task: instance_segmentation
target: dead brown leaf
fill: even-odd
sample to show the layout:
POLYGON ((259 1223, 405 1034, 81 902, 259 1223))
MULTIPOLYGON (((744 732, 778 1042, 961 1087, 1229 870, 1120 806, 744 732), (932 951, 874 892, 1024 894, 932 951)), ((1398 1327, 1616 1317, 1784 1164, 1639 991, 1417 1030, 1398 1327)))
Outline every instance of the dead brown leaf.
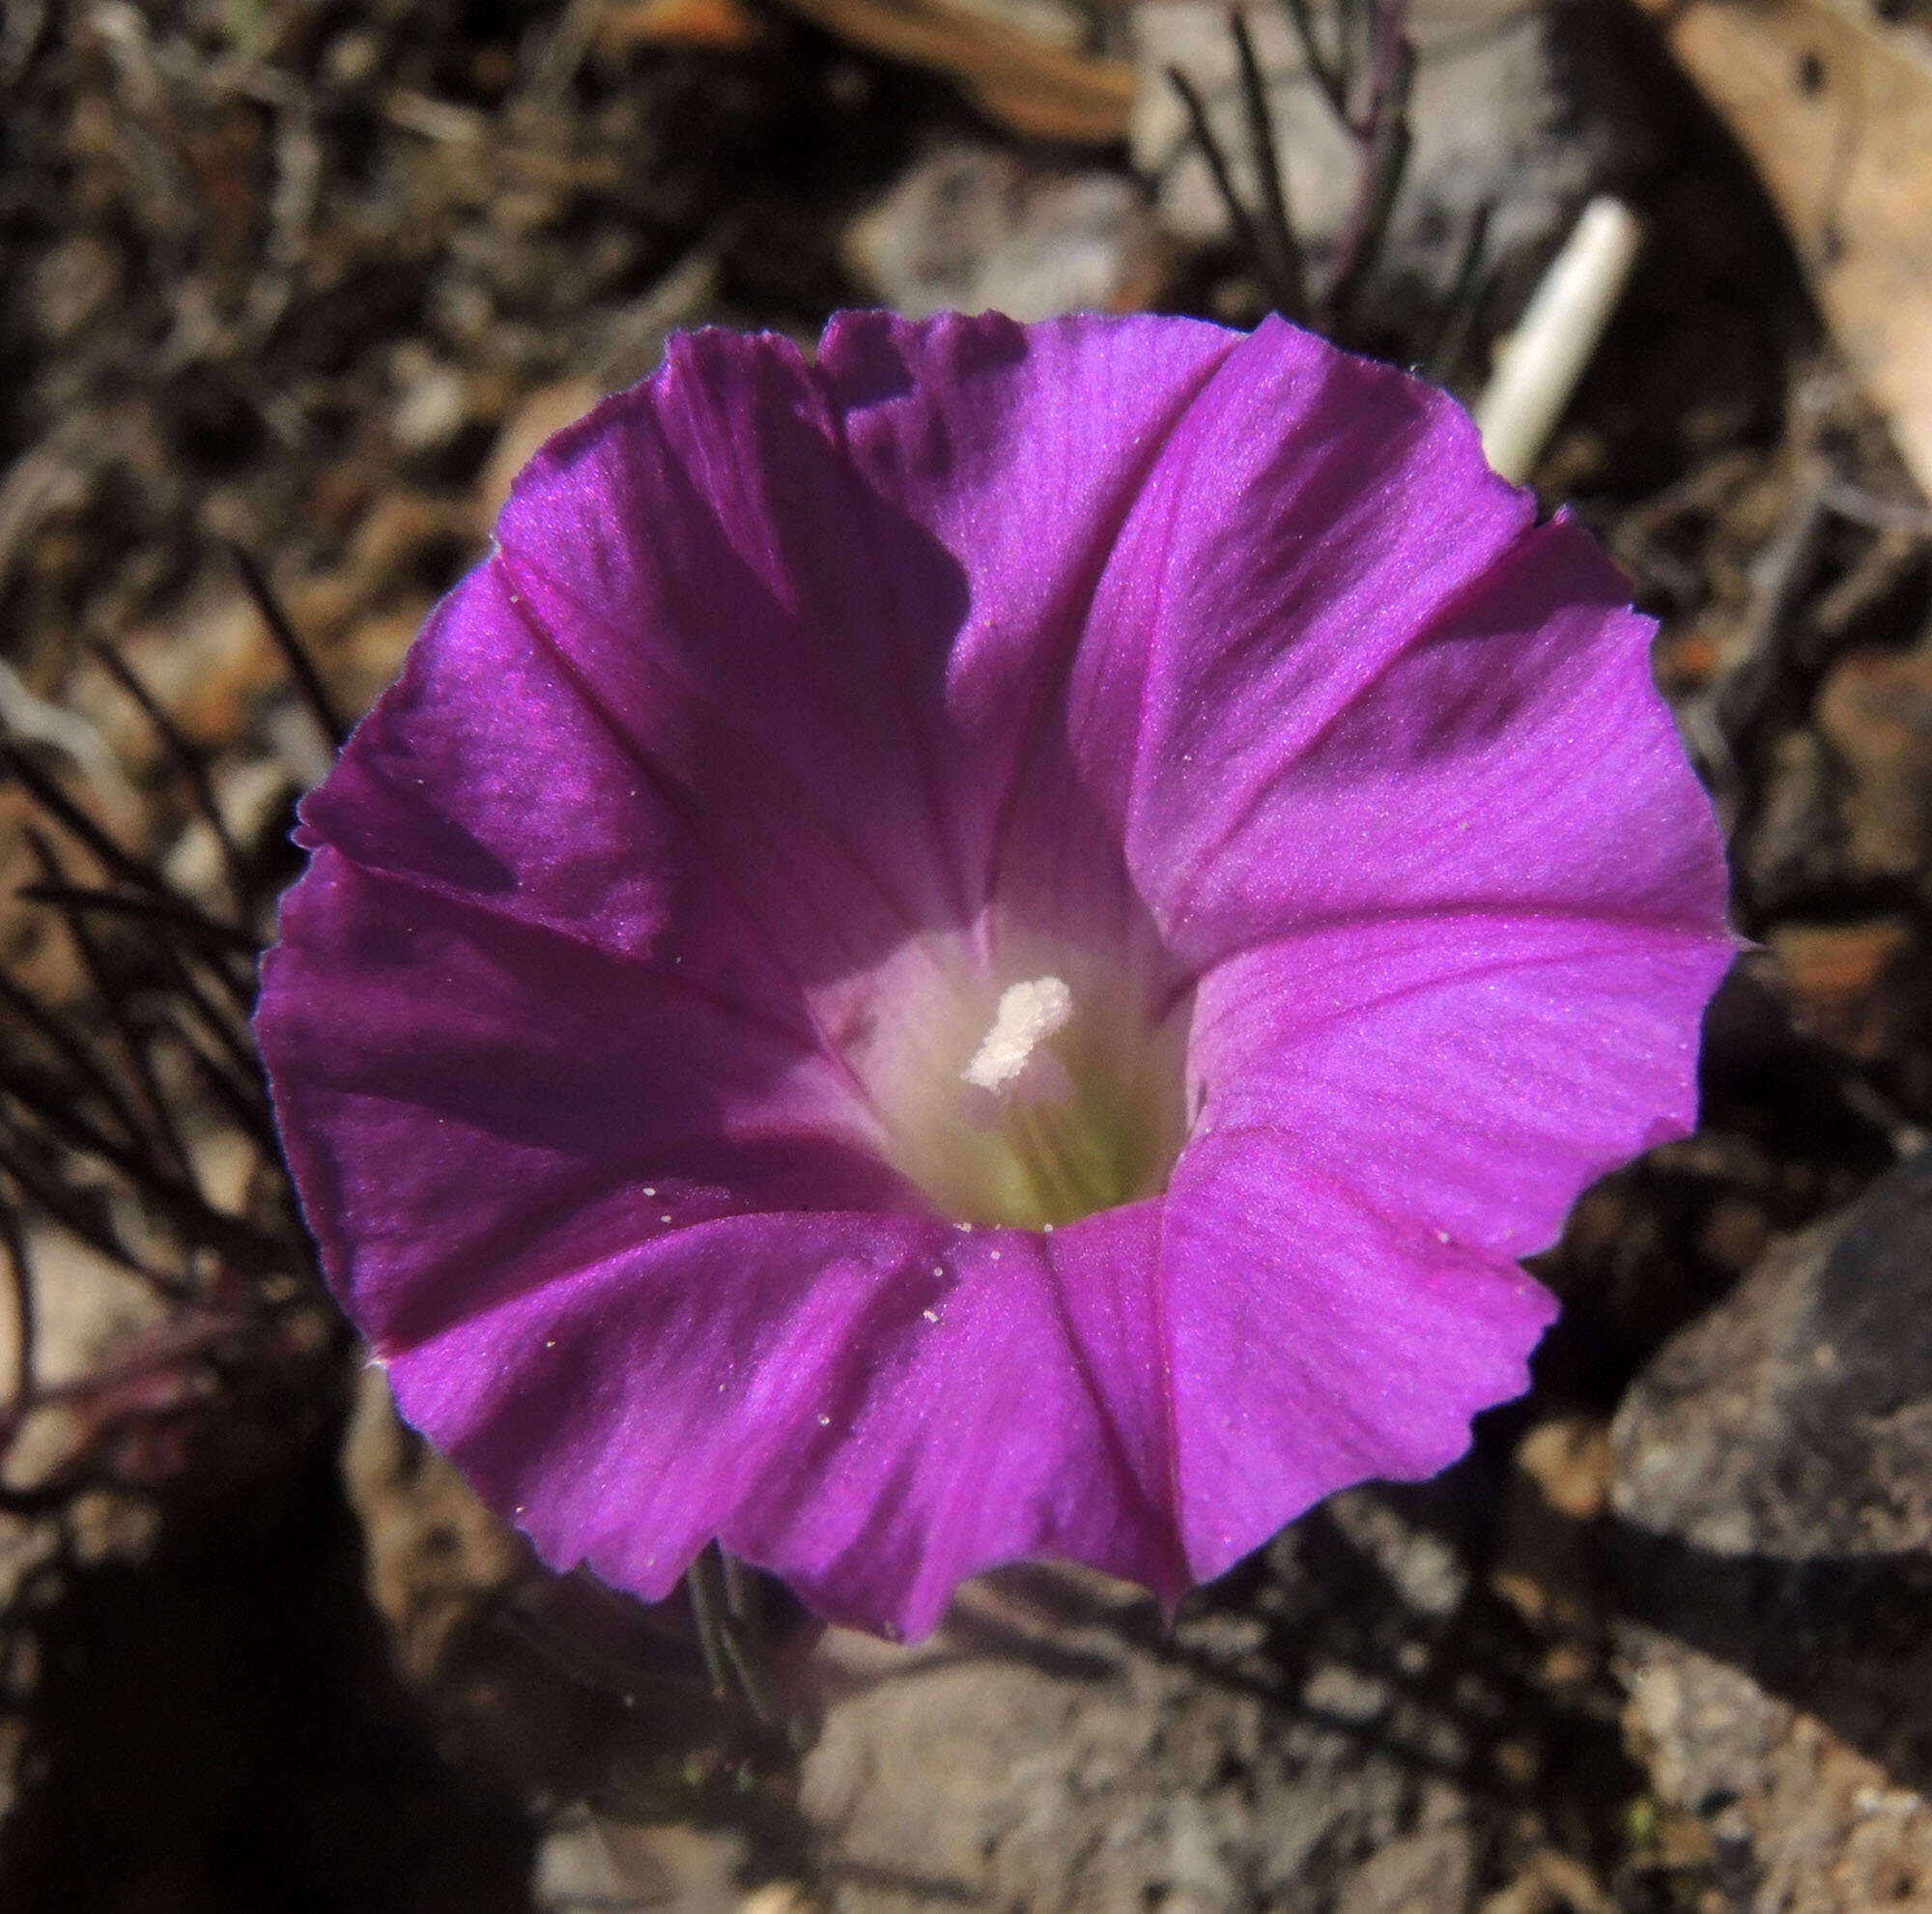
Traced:
POLYGON ((1754 161, 1791 234, 1834 334, 1872 399, 1886 414, 1899 450, 1922 490, 1932 496, 1932 44, 1915 28, 1886 25, 1855 0, 1643 0, 1677 58, 1720 113, 1754 161))
POLYGON ((990 116, 1024 136, 1071 145, 1105 146, 1126 138, 1134 93, 1133 69, 1128 62, 1054 47, 958 0, 782 0, 790 10, 852 44, 880 55, 930 69, 960 82, 990 116))

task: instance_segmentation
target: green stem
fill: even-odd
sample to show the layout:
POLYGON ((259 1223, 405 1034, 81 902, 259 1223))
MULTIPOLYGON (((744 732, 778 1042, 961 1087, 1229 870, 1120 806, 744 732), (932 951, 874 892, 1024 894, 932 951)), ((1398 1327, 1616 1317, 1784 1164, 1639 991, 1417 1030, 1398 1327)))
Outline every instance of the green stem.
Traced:
POLYGON ((726 1643, 725 1632, 728 1618, 725 1574, 722 1550, 715 1541, 707 1544, 694 1560, 685 1579, 699 1645, 713 1691, 722 1700, 732 1694, 733 1661, 726 1643))

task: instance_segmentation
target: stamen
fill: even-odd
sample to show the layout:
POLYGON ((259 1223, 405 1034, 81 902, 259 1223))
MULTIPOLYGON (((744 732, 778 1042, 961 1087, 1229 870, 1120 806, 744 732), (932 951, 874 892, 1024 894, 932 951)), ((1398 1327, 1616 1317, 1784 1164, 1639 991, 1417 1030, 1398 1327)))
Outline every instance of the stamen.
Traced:
POLYGON ((1009 986, 1001 996, 993 1023, 962 1075, 964 1082, 996 1095, 1009 1090, 1025 1071, 1038 1046, 1065 1026, 1074 1012, 1070 989, 1061 978, 1049 976, 1009 986))

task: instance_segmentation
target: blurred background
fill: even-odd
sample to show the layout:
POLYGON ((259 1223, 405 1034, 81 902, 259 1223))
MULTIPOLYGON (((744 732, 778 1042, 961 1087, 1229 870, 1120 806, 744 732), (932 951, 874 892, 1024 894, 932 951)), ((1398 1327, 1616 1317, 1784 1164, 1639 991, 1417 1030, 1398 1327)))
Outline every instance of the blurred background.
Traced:
POLYGON ((1932 1906, 1932 6, 1842 0, 1417 0, 1410 6, 1254 0, 1237 32, 1209 0, 3 0, 0 33, 0 1908, 153 1913, 1011 1909, 1533 1914, 1932 1906), (1655 667, 1729 833, 1745 955, 1708 1021, 1704 1127, 1588 1191, 1539 1272, 1566 1300, 1528 1398, 1485 1417, 1471 1457, 1431 1485, 1340 1496, 1185 1607, 1172 1633, 1132 1590, 1041 1568, 988 1577, 919 1650, 817 1632, 770 1593, 782 1716, 712 1692, 681 1605, 649 1614, 580 1578, 551 1578, 405 1430, 321 1290, 281 1174, 245 1030, 255 957, 293 871, 292 809, 442 592, 482 551, 511 476, 548 433, 654 367, 669 330, 714 323, 814 337, 834 308, 1181 311, 1249 326, 1273 306, 1478 398, 1586 202, 1607 193, 1637 214, 1642 247, 1530 476, 1604 540, 1662 625, 1655 667))

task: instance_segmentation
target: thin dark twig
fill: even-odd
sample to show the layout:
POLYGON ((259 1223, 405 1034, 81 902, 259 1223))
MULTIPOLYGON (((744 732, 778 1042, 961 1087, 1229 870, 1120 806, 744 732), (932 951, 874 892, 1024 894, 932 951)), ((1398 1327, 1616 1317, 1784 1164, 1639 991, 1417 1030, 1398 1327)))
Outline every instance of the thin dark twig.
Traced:
POLYGON ((270 636, 307 707, 322 729, 331 748, 339 750, 348 735, 349 726, 337 710, 305 645, 301 642, 261 566, 242 546, 230 542, 226 547, 244 586, 264 619, 270 636))
MULTIPOLYGON (((24 1411, 98 1397, 131 1383, 137 1383, 198 1359, 218 1367, 224 1357, 232 1358, 245 1341, 252 1323, 241 1316, 207 1316, 176 1325, 161 1326, 126 1357, 63 1382, 38 1386, 26 1404, 10 1404, 0 1411, 0 1433, 17 1424, 24 1411)), ((131 1420, 144 1411, 125 1412, 118 1420, 131 1420)))
POLYGON ((168 1185, 168 1178, 143 1155, 139 1142, 126 1144, 103 1133, 67 1099, 52 1097, 4 1056, 0 1056, 0 1091, 10 1096, 52 1134, 122 1173, 137 1186, 152 1190, 168 1185))
POLYGON ((694 1559, 684 1578, 699 1644, 713 1691, 722 1700, 732 1694, 733 1659, 724 1640, 728 1617, 720 1545, 708 1542, 694 1559))
POLYGON ((47 1044, 77 1079, 100 1100, 129 1141, 139 1141, 141 1125, 108 1071, 71 1029, 35 1000, 33 996, 0 972, 0 1001, 47 1044))
POLYGON ((166 923, 200 941, 252 957, 259 956, 261 941, 240 928, 209 919, 193 905, 174 899, 129 895, 95 887, 63 882, 42 882, 21 886, 16 894, 22 900, 69 908, 166 923))
POLYGON ((1903 500, 1880 497, 1840 476, 1832 477, 1825 486, 1825 503, 1837 516, 1876 530, 1895 531, 1918 539, 1932 538, 1932 508, 1903 500))
POLYGON ((97 642, 91 648, 99 662, 141 710, 194 801, 196 810, 213 831, 231 894, 238 910, 246 908, 247 881, 241 854, 221 812, 204 757, 188 741, 131 668, 110 645, 97 642))
POLYGON ((0 1484, 0 1511, 12 1516, 31 1518, 62 1512, 83 1489, 96 1484, 98 1478, 92 1471, 77 1467, 60 1471, 46 1480, 30 1487, 20 1488, 0 1484))
POLYGON ((214 1210, 198 1191, 169 1174, 138 1147, 127 1146, 106 1135, 62 1099, 48 1097, 43 1089, 0 1058, 0 1090, 10 1096, 48 1132, 117 1172, 194 1240, 252 1268, 260 1262, 269 1244, 244 1224, 214 1210))
POLYGON ((13 1297, 16 1344, 11 1403, 16 1408, 29 1402, 34 1388, 34 1345, 36 1321, 33 1276, 22 1223, 14 1204, 0 1197, 0 1248, 4 1248, 13 1297))
MULTIPOLYGON (((116 1038, 146 1118, 150 1135, 189 1184, 193 1183, 189 1159, 171 1108, 156 1079, 141 1034, 129 1013, 124 990, 88 927, 84 913, 72 901, 56 903, 116 1038)), ((53 848, 37 829, 28 829, 27 836, 33 854, 45 875, 46 884, 60 891, 68 889, 66 871, 53 848)))
POLYGON ((238 979, 226 964, 215 960, 214 953, 203 952, 208 974, 219 986, 224 998, 245 1024, 252 1018, 257 995, 258 980, 256 972, 261 954, 259 945, 245 978, 238 979))
POLYGON ((208 1054, 179 1019, 168 1015, 160 1025, 158 1033, 174 1041, 212 1094, 249 1138, 272 1154, 278 1147, 274 1126, 266 1103, 241 1087, 228 1072, 208 1054))
POLYGON ((1782 522, 1750 565, 1751 601, 1741 631, 1729 654, 1700 697, 1716 725, 1730 740, 1740 738, 1772 691, 1785 661, 1783 645, 1794 605, 1815 568, 1829 514, 1830 472, 1816 460, 1802 471, 1782 522))
POLYGON ((260 942, 240 927, 213 917, 175 891, 158 873, 124 847, 69 798, 56 783, 14 743, 0 741, 0 769, 14 776, 35 800, 36 804, 80 843, 113 875, 156 899, 200 929, 203 934, 236 946, 258 950, 260 942))
MULTIPOLYGON (((262 939, 249 935, 246 943, 202 934, 181 939, 172 934, 178 926, 165 910, 149 913, 130 913, 143 932, 151 949, 157 953, 174 980, 192 979, 197 965, 214 985, 244 1029, 252 1019, 258 991, 258 972, 263 950, 262 939)), ((251 1056, 250 1072, 259 1069, 259 1061, 251 1056)), ((206 995, 197 989, 193 991, 199 1003, 206 995)), ((193 990, 191 983, 180 986, 193 990)))
POLYGON ((755 1654, 763 1655, 767 1647, 762 1591, 756 1573, 733 1556, 721 1550, 727 1604, 731 1614, 740 1627, 742 1639, 755 1654))
POLYGON ((1369 0, 1371 12, 1366 39, 1362 30, 1362 0, 1336 0, 1336 52, 1334 64, 1343 101, 1341 117, 1345 125, 1350 124, 1349 106, 1352 96, 1357 70, 1357 48, 1374 35, 1373 8, 1376 0, 1369 0))
POLYGON ((0 767, 18 781, 38 805, 90 850, 105 869, 136 887, 154 893, 167 890, 163 879, 122 845, 66 795, 65 791, 15 742, 0 740, 0 767))
POLYGON ((1365 145, 1357 192, 1337 253, 1335 268, 1321 302, 1326 330, 1343 326, 1359 289, 1379 252, 1412 145, 1407 111, 1415 66, 1414 51, 1406 35, 1406 0, 1391 0, 1377 12, 1370 104, 1363 132, 1365 145))
MULTIPOLYGON (((247 1038, 247 1025, 255 1014, 255 969, 261 960, 261 945, 252 942, 247 949, 230 944, 233 952, 247 958, 247 982, 241 981, 219 960, 223 952, 184 946, 170 932, 179 926, 166 910, 133 910, 132 915, 170 989, 185 999, 236 1070, 236 1078, 255 1090, 264 1086, 261 1058, 247 1038), (196 981, 192 958, 198 957, 241 1022, 239 1030, 196 981)), ((82 891, 80 902, 111 896, 113 891, 82 891)))
POLYGON ((1489 281, 1486 265, 1488 232, 1493 213, 1493 202, 1484 202, 1471 215, 1437 335, 1425 363, 1425 375, 1434 385, 1448 385, 1463 357, 1489 281))
POLYGON ((728 1614, 721 1634, 745 1697, 755 1718, 766 1727, 782 1727, 781 1715, 770 1676, 769 1643, 764 1624, 762 1591, 755 1572, 720 1548, 728 1614))
POLYGON ((1262 262, 1276 294, 1276 303, 1284 315, 1298 322, 1306 316, 1305 285, 1299 246, 1291 217, 1266 88, 1246 21, 1238 8, 1230 8, 1229 25, 1236 46, 1241 92, 1264 214, 1256 235, 1267 246, 1262 262))
MULTIPOLYGON (((186 1003, 206 1031, 232 1065, 237 1081, 252 1094, 264 1094, 265 1081, 259 1055, 245 1034, 245 1020, 253 1007, 245 997, 236 1005, 244 1020, 244 1030, 238 1031, 196 979, 183 953, 162 933, 156 924, 150 922, 141 927, 148 932, 147 944, 164 974, 167 986, 186 1003)), ((226 972, 213 965, 213 974, 226 985, 226 972)))
POLYGON ((1204 102, 1189 78, 1177 66, 1167 68, 1168 78, 1182 100, 1189 115, 1193 139, 1204 157, 1226 212, 1239 250, 1259 269, 1264 257, 1259 237, 1246 209, 1236 192, 1225 157, 1211 129, 1204 102))
MULTIPOLYGON (((1785 664, 1783 641, 1794 602, 1814 570, 1829 512, 1826 496, 1830 473, 1815 457, 1803 469, 1783 522, 1750 566, 1751 603, 1739 637, 1708 685, 1681 707, 1680 720, 1692 754, 1707 776, 1720 821, 1729 832, 1746 802, 1745 773, 1734 747, 1775 688, 1785 664)), ((1737 886, 1747 888, 1741 871, 1737 886)))
POLYGON ((780 1713, 761 1654, 742 1625, 728 1614, 724 1620, 720 1632, 724 1647, 736 1676, 739 1688, 754 1718, 766 1728, 780 1725, 780 1713))
POLYGON ((1320 44, 1308 0, 1284 0, 1310 73, 1328 101, 1337 118, 1348 124, 1350 108, 1348 82, 1348 23, 1338 13, 1339 49, 1332 63, 1320 44))
POLYGON ((0 1138, 0 1167, 17 1183, 24 1193, 57 1224, 90 1247, 171 1298, 184 1300, 193 1294, 191 1285, 139 1257, 109 1228, 90 1214, 86 1203, 32 1162, 30 1155, 0 1138))

